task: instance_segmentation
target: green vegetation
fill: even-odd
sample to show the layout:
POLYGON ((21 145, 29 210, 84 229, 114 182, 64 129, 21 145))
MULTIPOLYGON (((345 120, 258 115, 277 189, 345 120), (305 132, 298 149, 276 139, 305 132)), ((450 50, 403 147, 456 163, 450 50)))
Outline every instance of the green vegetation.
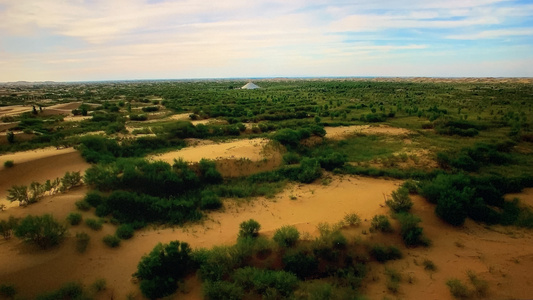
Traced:
POLYGON ((35 216, 29 215, 22 219, 16 228, 14 232, 16 236, 28 242, 35 244, 44 249, 59 244, 63 239, 67 231, 66 227, 54 219, 52 215, 48 214, 40 216, 35 216))
POLYGON ((134 228, 132 225, 128 224, 123 224, 119 226, 118 227, 115 234, 116 234, 117 237, 121 239, 129 239, 133 237, 134 233, 134 228))
POLYGON ((387 216, 383 215, 377 215, 372 218, 370 230, 372 231, 376 231, 377 230, 382 232, 389 233, 393 231, 392 227, 389 220, 387 216))
POLYGON ((8 160, 4 162, 4 168, 12 168, 14 165, 14 161, 12 160, 8 160))
POLYGON ((96 231, 101 230, 103 226, 103 221, 100 219, 99 219, 90 218, 85 220, 85 224, 90 228, 96 231))
POLYGON ((121 239, 115 235, 106 235, 102 240, 108 247, 113 248, 119 247, 121 239))
POLYGON ((390 207, 393 212, 399 213, 403 212, 407 212, 412 208, 413 204, 409 196, 409 191, 406 187, 401 187, 397 190, 392 192, 391 199, 386 200, 386 204, 390 207))
POLYGON ((273 238, 274 241, 281 247, 285 247, 285 248, 294 246, 298 240, 300 236, 300 234, 296 227, 292 226, 283 226, 275 231, 273 238))
POLYGON ((0 232, 5 240, 9 240, 12 236, 13 232, 17 227, 19 222, 19 219, 12 216, 8 216, 10 217, 6 220, 0 220, 0 232))
POLYGON ((72 213, 74 212, 70 213, 69 214, 66 219, 67 219, 67 222, 71 225, 77 225, 81 223, 82 219, 82 215, 79 213, 72 213))
POLYGON ((87 248, 90 241, 90 237, 87 233, 83 232, 79 233, 76 233, 76 248, 78 252, 83 253, 85 252, 87 248))
POLYGON ((245 238, 252 237, 250 238, 256 237, 258 236, 261 225, 256 221, 252 219, 249 220, 244 222, 243 221, 240 225, 239 236, 241 238, 245 238))

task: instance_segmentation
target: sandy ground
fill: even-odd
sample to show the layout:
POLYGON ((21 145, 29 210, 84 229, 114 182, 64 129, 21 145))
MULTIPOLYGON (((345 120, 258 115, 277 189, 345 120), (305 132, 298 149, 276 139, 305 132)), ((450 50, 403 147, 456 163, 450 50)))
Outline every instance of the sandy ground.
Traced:
POLYGON ((326 133, 326 137, 332 139, 341 139, 349 135, 356 134, 372 134, 395 135, 406 135, 412 133, 409 130, 401 128, 392 127, 384 125, 375 126, 369 125, 352 125, 354 126, 332 127, 325 127, 326 133))
MULTIPOLYGON (((261 234, 272 235, 274 230, 284 225, 294 225, 302 232, 307 232, 312 236, 317 234, 316 226, 321 222, 337 223, 346 213, 355 212, 364 220, 361 227, 349 230, 345 233, 350 236, 359 236, 372 242, 402 245, 398 232, 391 234, 361 234, 369 225, 369 219, 376 214, 388 214, 388 209, 383 205, 385 197, 398 187, 401 181, 346 176, 333 178, 330 184, 292 185, 273 199, 260 198, 249 203, 225 200, 225 210, 212 213, 203 224, 194 224, 181 228, 146 229, 137 233, 132 240, 124 241, 119 249, 109 249, 100 241, 103 236, 114 232, 114 226, 105 223, 103 231, 95 232, 82 225, 70 228, 71 236, 59 247, 44 251, 25 245, 15 238, 8 241, 0 241, 0 282, 15 283, 24 297, 57 287, 67 281, 79 281, 88 285, 98 278, 106 278, 110 289, 100 299, 122 299, 129 294, 139 295, 137 285, 132 282, 131 278, 142 255, 149 252, 159 241, 165 243, 174 240, 186 241, 194 248, 234 243, 238 233, 238 224, 253 217, 262 225, 261 234), (88 232, 92 237, 88 252, 81 254, 76 252, 73 235, 80 231, 88 232)), ((445 282, 451 278, 458 278, 466 282, 466 271, 472 270, 489 283, 489 299, 526 298, 530 296, 533 276, 529 271, 533 266, 533 235, 531 231, 498 226, 487 228, 469 221, 462 228, 455 228, 447 225, 434 216, 434 207, 419 197, 412 197, 415 204, 413 212, 421 217, 425 233, 432 241, 433 245, 429 248, 416 248, 410 249, 400 246, 404 254, 404 259, 384 264, 370 263, 370 270, 362 290, 371 299, 380 299, 384 297, 406 299, 452 299, 445 282), (389 294, 386 288, 385 266, 399 271, 404 278, 397 295, 389 294), (425 271, 421 263, 425 259, 433 260, 438 269, 434 272, 425 271), (407 282, 408 277, 412 278, 412 284, 407 282)), ((69 211, 74 210, 74 202, 84 196, 85 189, 81 188, 68 193, 45 198, 40 203, 24 208, 15 208, 9 211, 16 216, 52 212, 56 218, 63 219, 69 211)), ((192 291, 185 299, 197 299, 201 296, 197 283, 193 282, 190 287, 192 291)), ((528 190, 521 197, 531 197, 533 190, 528 190)), ((94 217, 91 212, 83 213, 84 218, 94 217)), ((5 211, 0 216, 8 217, 5 211)))
POLYGON ((7 190, 13 185, 29 185, 32 181, 43 182, 49 179, 54 179, 58 177, 62 177, 67 171, 80 171, 82 174, 90 166, 83 159, 79 153, 74 148, 57 149, 53 147, 43 149, 0 155, 0 187, 0 203, 10 206, 19 205, 15 203, 10 204, 5 198, 7 194, 7 190), (11 159, 15 165, 11 168, 4 168, 3 163, 11 159))
POLYGON ((264 146, 268 144, 269 140, 260 138, 262 139, 236 140, 232 140, 227 142, 217 143, 208 143, 204 142, 192 147, 187 147, 183 149, 158 155, 152 157, 153 159, 165 161, 169 163, 173 163, 174 159, 182 158, 184 161, 193 162, 198 162, 203 158, 212 160, 227 159, 247 159, 255 161, 261 160, 265 157, 262 151, 264 146))
MULTIPOLYGON (((73 102, 67 103, 54 105, 47 107, 43 107, 42 115, 55 115, 59 114, 70 115, 73 109, 78 108, 83 102, 73 102)), ((7 116, 14 116, 19 115, 25 112, 30 112, 34 109, 32 105, 15 105, 11 106, 0 107, 0 117, 7 116)))

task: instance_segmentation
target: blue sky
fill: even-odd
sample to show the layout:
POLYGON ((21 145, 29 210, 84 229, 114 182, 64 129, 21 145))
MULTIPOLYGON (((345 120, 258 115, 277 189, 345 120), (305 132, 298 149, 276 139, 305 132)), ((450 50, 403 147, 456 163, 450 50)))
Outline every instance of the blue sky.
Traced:
POLYGON ((0 82, 21 80, 36 81, 50 80, 61 81, 137 79, 188 78, 338 76, 421 76, 444 77, 533 77, 533 0, 354 0, 350 1, 296 0, 247 1, 235 0, 206 1, 188 0, 0 0, 0 82))

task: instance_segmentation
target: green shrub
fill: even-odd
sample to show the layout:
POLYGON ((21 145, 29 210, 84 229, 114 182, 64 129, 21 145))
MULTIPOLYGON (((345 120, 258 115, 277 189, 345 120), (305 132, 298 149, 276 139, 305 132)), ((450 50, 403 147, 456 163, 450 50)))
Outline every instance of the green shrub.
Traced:
POLYGON ((481 298, 486 298, 488 293, 488 285, 487 281, 481 279, 472 271, 468 271, 467 274, 469 278, 470 281, 474 287, 476 295, 481 298))
POLYGON ((5 240, 9 240, 11 237, 13 232, 18 225, 19 221, 19 219, 14 217, 15 216, 8 216, 10 217, 6 220, 0 220, 0 233, 4 238, 5 240))
POLYGON ((301 162, 300 167, 298 171, 297 180, 303 183, 310 183, 322 176, 322 170, 318 161, 319 160, 308 158, 303 158, 301 162))
POLYGON ((200 204, 200 208, 206 210, 213 210, 218 209, 222 207, 222 202, 216 193, 211 190, 205 190, 201 192, 200 199, 201 197, 200 204))
POLYGON ((283 269, 296 275, 298 278, 303 279, 314 276, 318 270, 318 260, 313 256, 300 251, 295 252, 288 252, 282 257, 282 261, 284 266, 283 269))
POLYGON ((144 296, 151 299, 163 297, 174 293, 177 288, 177 282, 193 270, 193 261, 191 255, 191 249, 187 243, 177 241, 173 241, 168 244, 157 244, 154 248, 148 255, 143 256, 137 267, 137 271, 134 275, 140 279, 140 289, 144 296))
POLYGON ((383 215, 377 215, 372 218, 370 230, 373 231, 379 230, 379 231, 388 233, 393 231, 389 220, 387 216, 383 215))
POLYGON ((17 292, 15 287, 14 285, 2 284, 0 286, 0 296, 13 299, 17 292))
POLYGON ((77 251, 81 253, 85 252, 87 248, 90 241, 90 237, 87 233, 83 232, 79 233, 76 233, 76 247, 77 251))
POLYGON ((386 246, 377 244, 377 245, 372 246, 370 250, 370 253, 377 261, 381 262, 385 262, 390 260, 394 260, 402 258, 402 255, 401 250, 394 246, 386 246))
POLYGON ((14 161, 12 160, 8 160, 4 162, 4 167, 6 168, 10 168, 14 166, 14 161))
POLYGON ((411 200, 409 196, 409 191, 407 188, 401 187, 395 191, 392 192, 392 199, 386 200, 386 203, 391 209, 392 210, 397 213, 402 212, 408 212, 411 208, 413 206, 413 202, 411 200))
POLYGON ((471 297, 472 293, 468 288, 467 286, 463 284, 460 280, 456 279, 451 279, 446 282, 447 287, 448 286, 451 293, 454 298, 462 299, 466 299, 470 297, 471 297))
POLYGON ((287 152, 287 153, 283 155, 283 162, 288 165, 297 164, 300 162, 300 155, 294 152, 287 152))
POLYGON ((293 226, 283 226, 275 231, 273 238, 274 241, 281 247, 291 247, 295 245, 298 240, 300 236, 299 231, 293 226))
POLYGON ((208 281, 203 284, 203 293, 205 298, 209 300, 241 300, 244 296, 244 292, 242 288, 238 286, 234 283, 223 281, 208 281))
POLYGON ((113 248, 120 246, 120 238, 115 235, 106 235, 105 237, 104 235, 103 241, 108 247, 113 248))
POLYGON ((95 219, 91 218, 90 219, 86 219, 85 222, 88 227, 96 231, 101 230, 103 226, 103 221, 99 219, 95 219))
POLYGON ((91 206, 89 203, 84 200, 81 200, 74 203, 79 210, 86 211, 90 210, 91 206))
POLYGON ((409 192, 411 194, 417 194, 418 192, 419 187, 417 182, 413 180, 406 180, 401 186, 402 188, 406 188, 409 192))
POLYGON ((419 245, 428 246, 430 241, 423 235, 423 228, 418 226, 418 224, 421 220, 417 216, 407 213, 401 213, 397 215, 401 226, 400 233, 404 242, 406 246, 415 246, 419 245))
POLYGON ((263 295, 274 292, 275 294, 285 298, 291 295, 299 282, 298 278, 293 274, 288 272, 282 271, 264 270, 251 267, 245 267, 235 271, 232 276, 236 284, 242 287, 246 290, 254 292, 259 295, 263 295))
POLYGON ((134 229, 132 225, 128 224, 123 224, 118 227, 115 234, 116 234, 117 237, 121 239, 129 239, 133 237, 134 233, 134 229))
POLYGON ((77 225, 81 223, 82 219, 82 215, 79 213, 70 212, 66 219, 70 225, 77 225))
POLYGON ((70 189, 79 185, 82 183, 82 177, 80 173, 81 172, 66 172, 61 180, 62 187, 65 191, 66 190, 70 189))
POLYGON ((361 218, 355 213, 349 213, 344 216, 343 220, 346 225, 353 226, 357 226, 361 224, 361 218))
POLYGON ((253 219, 240 223, 239 237, 241 238, 248 237, 256 237, 259 233, 261 226, 258 222, 253 219))
POLYGON ((99 192, 91 190, 86 195, 84 199, 84 201, 90 205, 91 206, 96 208, 97 207, 104 202, 104 197, 99 192))
POLYGON ((29 215, 20 221, 19 225, 15 229, 15 235, 24 240, 35 244, 42 248, 47 248, 59 244, 63 239, 67 231, 66 227, 55 220, 52 215, 48 214, 40 216, 35 216, 29 215))

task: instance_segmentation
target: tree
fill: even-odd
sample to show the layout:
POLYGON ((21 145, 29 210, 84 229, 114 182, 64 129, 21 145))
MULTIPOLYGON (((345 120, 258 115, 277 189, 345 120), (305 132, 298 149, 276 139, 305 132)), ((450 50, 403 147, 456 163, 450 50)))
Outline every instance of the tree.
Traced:
POLYGON ((28 188, 28 187, 23 185, 19 186, 15 185, 8 189, 8 194, 6 197, 9 202, 19 201, 19 205, 27 205, 29 201, 28 188))
POLYGON ((19 225, 15 228, 15 235, 20 238, 28 242, 33 243, 44 249, 58 244, 62 241, 67 231, 67 227, 55 220, 52 215, 48 214, 41 216, 35 216, 29 215, 20 221, 19 225))

